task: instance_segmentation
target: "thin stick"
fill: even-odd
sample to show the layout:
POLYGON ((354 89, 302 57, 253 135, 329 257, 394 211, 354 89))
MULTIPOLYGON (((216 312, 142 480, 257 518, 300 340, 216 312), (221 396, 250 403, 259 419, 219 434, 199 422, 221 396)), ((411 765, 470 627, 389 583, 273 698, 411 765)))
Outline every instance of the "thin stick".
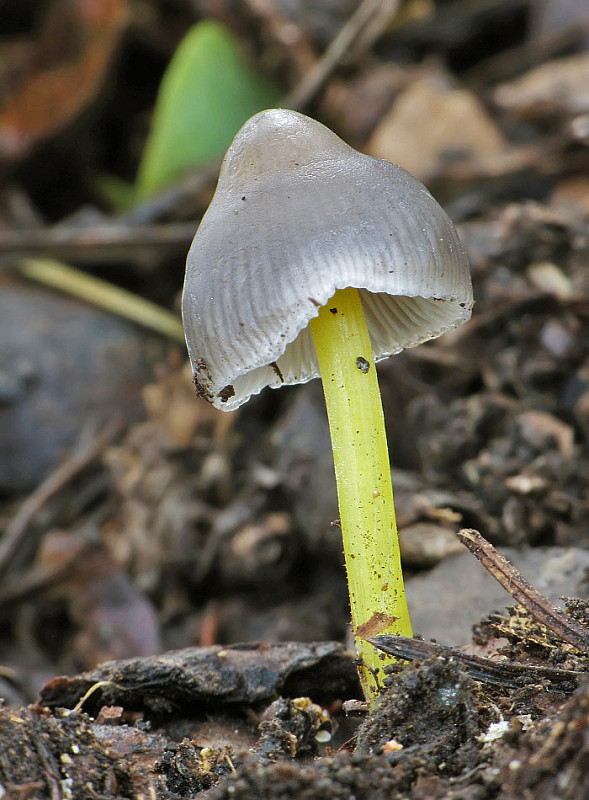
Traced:
POLYGON ((27 278, 84 300, 95 306, 117 315, 174 340, 184 342, 184 334, 180 316, 143 298, 106 281, 102 280, 61 262, 50 259, 37 258, 22 260, 19 270, 27 278))
POLYGON ((409 637, 381 635, 367 639, 368 642, 388 655, 410 661, 419 661, 433 657, 451 658, 459 662, 473 679, 512 688, 519 688, 530 684, 548 681, 547 690, 572 692, 577 688, 579 680, 585 673, 579 671, 565 670, 556 668, 523 664, 516 662, 500 662, 461 651, 457 648, 431 643, 409 637))
MULTIPOLYGON (((214 157, 200 167, 187 171, 186 175, 173 186, 154 196, 140 203, 118 218, 119 223, 129 226, 143 226, 156 220, 176 214, 181 209, 184 216, 200 213, 202 209, 196 207, 195 199, 208 187, 214 187, 217 180, 222 161, 221 157, 214 157)), ((194 234, 194 229, 189 240, 190 242, 194 234)))
POLYGON ((48 501, 66 486, 87 466, 103 452, 104 448, 122 431, 123 423, 121 418, 117 418, 108 425, 101 433, 97 435, 81 453, 74 454, 54 472, 34 491, 30 495, 7 526, 0 542, 0 580, 4 577, 11 565, 17 552, 25 540, 30 526, 35 516, 48 501))
POLYGON ((457 533, 460 540, 509 594, 535 618, 549 629, 561 640, 570 644, 582 653, 589 653, 589 630, 557 608, 525 579, 517 569, 498 552, 478 531, 471 529, 463 529, 457 533))
POLYGON ((86 228, 69 228, 57 227, 4 231, 0 240, 0 256, 17 255, 50 255, 57 258, 82 260, 89 259, 93 261, 128 258, 138 251, 143 250, 151 254, 155 253, 184 252, 194 237, 195 223, 178 223, 146 225, 135 224, 135 228, 123 223, 109 223, 86 228))
POLYGON ((297 110, 307 105, 320 89, 349 52, 353 45, 365 32, 368 25, 374 21, 375 14, 379 16, 381 21, 381 28, 384 28, 387 22, 398 9, 398 0, 364 0, 345 24, 319 60, 305 75, 293 91, 288 94, 283 102, 283 106, 297 110))

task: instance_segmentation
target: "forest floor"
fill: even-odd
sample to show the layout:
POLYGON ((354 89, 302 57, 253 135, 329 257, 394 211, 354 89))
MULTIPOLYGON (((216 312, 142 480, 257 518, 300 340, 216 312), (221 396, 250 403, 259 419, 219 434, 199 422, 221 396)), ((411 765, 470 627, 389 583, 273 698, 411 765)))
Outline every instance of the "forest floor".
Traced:
POLYGON ((0 698, 0 799, 73 798, 332 798, 336 800, 586 798, 589 781, 589 152, 589 18, 575 2, 517 0, 332 3, 81 0, 50 1, 40 17, 31 4, 8 0, 0 47, 6 66, 0 86, 0 698), (284 104, 316 117, 361 151, 402 164, 425 183, 455 222, 470 259, 476 304, 471 321, 450 334, 392 357, 379 366, 407 591, 416 639, 383 641, 382 693, 370 710, 363 704, 351 647, 346 586, 327 422, 319 382, 262 393, 237 412, 223 414, 196 397, 176 317, 164 333, 150 311, 141 327, 94 294, 79 298, 69 268, 178 314, 186 251, 214 190, 218 163, 209 161, 152 198, 117 204, 137 171, 161 76, 187 28, 212 15, 234 33, 250 60, 281 89, 284 104))

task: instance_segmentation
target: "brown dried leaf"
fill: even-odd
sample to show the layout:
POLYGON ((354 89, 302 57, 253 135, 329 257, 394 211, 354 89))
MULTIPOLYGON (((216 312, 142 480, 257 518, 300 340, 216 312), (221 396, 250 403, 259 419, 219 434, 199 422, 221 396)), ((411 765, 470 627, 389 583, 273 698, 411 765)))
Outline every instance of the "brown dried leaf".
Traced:
POLYGON ((529 410, 519 414, 516 419, 522 436, 526 442, 539 449, 546 449, 555 445, 559 452, 566 457, 572 457, 574 450, 574 431, 570 426, 550 414, 543 411, 529 410))
POLYGON ((95 98, 105 79, 105 74, 129 16, 128 0, 62 0, 53 6, 36 43, 33 56, 26 69, 15 83, 12 93, 5 98, 0 114, 0 160, 12 163, 22 160, 37 142, 50 137, 71 123, 95 98))
POLYGON ((415 80, 398 97, 391 110, 378 125, 367 145, 367 152, 371 155, 389 160, 406 168, 423 181, 428 182, 440 172, 449 160, 494 156, 506 151, 506 145, 501 133, 493 122, 483 106, 470 91, 451 87, 443 73, 429 72, 415 80))
POLYGON ((361 147, 367 140, 380 120, 391 106, 394 99, 403 88, 407 80, 407 70, 393 64, 385 64, 371 67, 356 76, 341 79, 333 78, 326 87, 321 102, 322 115, 332 122, 334 128, 350 143, 355 143, 361 147))
POLYGON ((552 204, 556 210, 561 212, 574 220, 582 222, 589 219, 589 177, 585 175, 576 175, 571 177, 568 177, 558 183, 554 188, 551 196, 552 204))
POLYGON ((499 86, 494 93, 494 101, 504 110, 515 116, 523 118, 533 118, 564 115, 571 116, 589 112, 589 93, 587 89, 589 82, 589 56, 587 52, 549 62, 531 70, 518 79, 499 86))

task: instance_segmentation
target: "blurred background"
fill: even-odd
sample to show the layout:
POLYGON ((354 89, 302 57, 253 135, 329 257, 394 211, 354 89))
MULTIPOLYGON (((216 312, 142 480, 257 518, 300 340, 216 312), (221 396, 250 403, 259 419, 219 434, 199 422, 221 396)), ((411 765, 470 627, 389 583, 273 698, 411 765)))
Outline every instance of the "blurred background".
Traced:
POLYGON ((476 302, 472 322, 439 340, 400 354, 379 366, 409 601, 416 631, 447 644, 465 644, 478 617, 508 602, 454 537, 459 527, 474 527, 510 555, 530 580, 556 600, 562 595, 588 596, 589 540, 589 361, 586 336, 589 307, 589 6, 586 0, 363 0, 0 0, 0 694, 16 704, 29 701, 50 676, 85 669, 107 659, 145 655, 189 645, 253 641, 345 639, 348 622, 347 598, 327 424, 319 382, 260 395, 238 412, 223 415, 195 397, 178 314, 186 251, 213 193, 221 156, 242 123, 257 110, 278 105, 298 109, 322 121, 358 150, 402 164, 424 182, 456 222, 470 257, 476 302))

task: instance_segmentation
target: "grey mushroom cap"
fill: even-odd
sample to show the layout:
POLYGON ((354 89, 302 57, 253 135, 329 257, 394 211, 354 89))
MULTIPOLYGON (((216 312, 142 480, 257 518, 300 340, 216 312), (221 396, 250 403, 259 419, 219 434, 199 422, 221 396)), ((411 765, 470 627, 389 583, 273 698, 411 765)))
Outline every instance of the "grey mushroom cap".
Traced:
POLYGON ((338 289, 352 287, 359 289, 376 360, 429 340, 469 319, 473 300, 468 262, 457 232, 447 215, 421 183, 398 165, 358 153, 319 122, 291 110, 273 109, 254 115, 238 132, 225 157, 214 197, 202 220, 189 251, 183 295, 183 321, 197 392, 219 408, 232 411, 266 386, 276 387, 307 381, 320 375, 309 322, 338 289))

